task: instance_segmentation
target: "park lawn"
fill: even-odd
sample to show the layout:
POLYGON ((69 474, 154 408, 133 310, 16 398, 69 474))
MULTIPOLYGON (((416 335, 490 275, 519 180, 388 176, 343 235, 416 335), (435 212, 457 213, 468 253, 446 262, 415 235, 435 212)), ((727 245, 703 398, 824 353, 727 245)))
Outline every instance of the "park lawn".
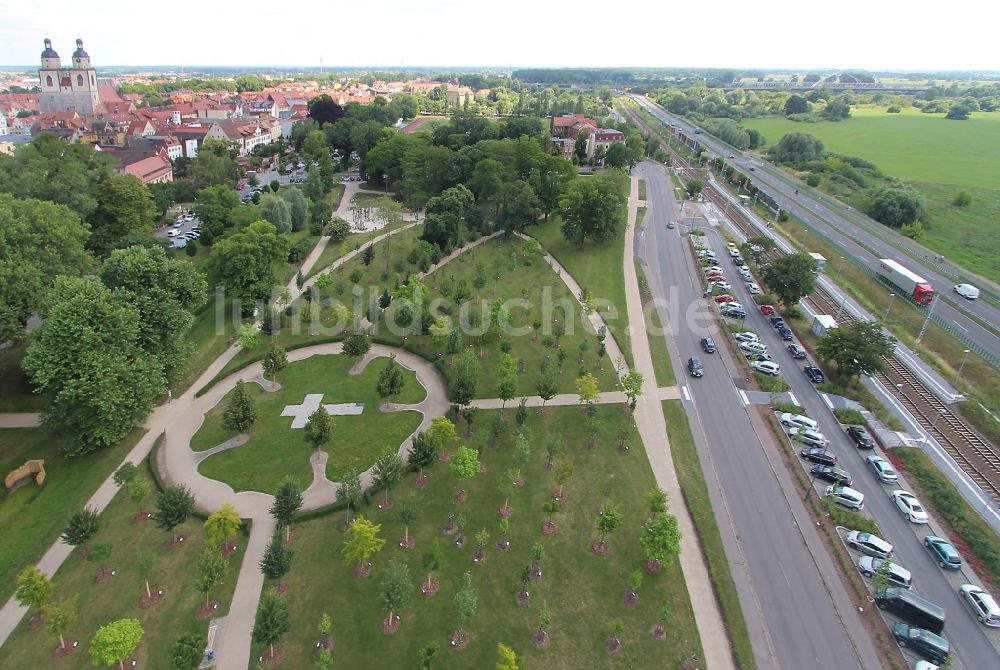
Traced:
MULTIPOLYGON (((410 411, 379 413, 380 399, 376 391, 377 378, 388 359, 376 358, 357 376, 347 375, 353 360, 341 355, 323 355, 290 364, 278 377, 282 389, 275 393, 266 392, 254 383, 246 386, 257 407, 258 420, 250 431, 250 441, 245 445, 211 456, 201 463, 199 470, 205 476, 229 483, 236 491, 251 490, 271 493, 286 476, 295 477, 304 488, 312 482, 309 460, 313 448, 305 441, 304 430, 291 431, 291 418, 279 416, 285 405, 301 403, 307 393, 324 393, 323 403, 360 402, 366 406, 363 415, 334 417, 333 439, 325 448, 330 455, 327 468, 327 475, 334 480, 350 466, 365 471, 385 449, 398 447, 420 424, 420 413, 410 411)), ((213 448, 234 435, 222 425, 222 415, 228 402, 228 395, 206 415, 205 424, 192 439, 191 448, 197 452, 213 448)), ((393 402, 402 404, 417 403, 426 398, 426 392, 418 382, 414 373, 404 369, 404 390, 393 402)))
POLYGON ((307 279, 325 270, 336 260, 342 256, 341 249, 342 244, 347 244, 346 248, 348 252, 358 249, 365 242, 370 240, 378 234, 378 231, 372 231, 353 233, 349 234, 345 240, 341 243, 335 243, 331 240, 321 253, 316 262, 305 277, 307 279))
MULTIPOLYGON (((315 658, 316 627, 323 612, 332 616, 335 668, 413 668, 418 650, 433 641, 441 646, 434 667, 489 668, 496 665, 498 642, 515 648, 522 667, 562 669, 678 667, 684 659, 703 655, 678 561, 669 561, 658 575, 644 575, 637 606, 630 610, 622 604, 631 571, 642 569, 644 554, 637 541, 646 512, 645 494, 656 484, 634 428, 629 452, 619 453, 614 436, 627 417, 622 406, 603 405, 598 408, 596 449, 586 449, 587 423, 576 406, 551 408, 549 416, 540 417, 532 410, 527 421, 533 448, 530 462, 521 472, 526 485, 511 495, 510 549, 504 553, 494 545, 499 535, 499 510, 505 499, 497 484, 512 465, 512 437, 505 434, 498 449, 487 446, 489 425, 497 410, 478 412, 471 437, 466 437, 465 422, 459 422, 460 444, 482 448, 486 472, 462 483, 470 496, 464 504, 454 504, 451 497, 458 485, 443 462, 428 467, 429 485, 417 490, 411 475, 392 489, 393 511, 381 512, 373 505, 381 496, 373 492, 372 503, 359 512, 380 524, 386 546, 372 557, 374 575, 361 583, 341 560, 344 512, 295 525, 295 554, 288 582, 292 626, 281 642, 287 667, 310 668, 315 658), (409 603, 400 610, 401 628, 392 638, 381 634, 380 623, 387 614, 378 601, 379 582, 390 557, 408 564, 412 582, 409 603), (543 504, 555 487, 551 472, 544 470, 546 441, 560 438, 575 471, 566 488, 566 502, 555 518, 559 531, 552 537, 542 536, 543 504), (460 653, 449 648, 448 636, 457 626, 454 597, 464 572, 471 572, 479 606, 464 628, 472 634, 469 646, 460 653), (606 501, 619 505, 624 525, 608 538, 611 553, 602 559, 590 551, 599 507, 606 501), (535 542, 543 544, 542 579, 531 584, 531 603, 524 608, 515 602, 521 570, 530 563, 530 547, 535 542), (419 583, 427 578, 421 558, 432 542, 440 545, 444 558, 435 576, 442 586, 430 600, 419 596, 419 583), (402 501, 414 501, 421 513, 409 530, 417 546, 407 554, 396 547, 404 532, 396 511, 402 501), (539 652, 531 643, 543 601, 552 613, 550 648, 539 652), (469 542, 459 549, 440 529, 452 512, 463 515, 469 542), (623 622, 622 655, 609 657, 603 646, 612 621, 623 622), (474 534, 485 527, 491 535, 485 564, 473 565, 474 534), (669 610, 666 642, 656 642, 649 633, 664 606, 669 610)), ((254 658, 264 650, 255 644, 254 658)))
MULTIPOLYGON (((168 549, 166 545, 170 535, 151 521, 132 523, 137 507, 119 493, 101 516, 99 533, 89 545, 110 544, 111 551, 107 559, 99 563, 81 559, 74 553, 60 568, 54 578, 55 600, 76 596, 77 619, 69 628, 66 641, 79 640, 80 646, 69 658, 58 663, 51 659, 51 652, 58 643, 58 637, 50 635, 44 628, 31 632, 26 617, 3 646, 4 666, 14 668, 91 667, 89 655, 90 641, 99 626, 123 618, 137 618, 141 623, 145 633, 133 657, 138 663, 137 667, 152 670, 170 670, 170 646, 179 636, 189 633, 207 635, 208 621, 199 621, 195 616, 205 597, 193 587, 199 555, 203 547, 200 520, 191 519, 177 529, 187 539, 179 549, 168 549), (145 591, 137 564, 146 553, 156 560, 150 579, 151 589, 162 589, 165 593, 155 606, 143 610, 137 602, 145 591), (102 583, 95 583, 95 576, 104 567, 115 569, 116 575, 102 583)), ((230 559, 226 578, 210 594, 210 599, 220 603, 215 617, 227 613, 246 542, 239 533, 235 539, 238 550, 230 559)), ((154 510, 153 495, 144 502, 143 509, 154 510)))
POLYGON ((601 314, 624 354, 630 367, 633 363, 628 332, 628 316, 626 303, 623 265, 624 253, 624 235, 604 244, 590 243, 581 248, 565 239, 560 229, 561 219, 554 215, 548 221, 529 228, 526 232, 538 239, 546 251, 554 257, 576 280, 581 287, 590 290, 597 299, 607 301, 607 307, 601 306, 601 314))
POLYGON ((33 393, 31 385, 21 367, 21 363, 27 348, 27 342, 22 342, 0 351, 0 412, 36 412, 42 410, 45 404, 45 400, 43 396, 33 393))
POLYGON ((680 400, 664 400, 662 404, 670 446, 670 451, 683 497, 702 547, 712 583, 726 626, 737 666, 743 670, 750 670, 757 667, 744 617, 723 545, 705 480, 684 408, 680 400))
POLYGON ((904 108, 900 114, 888 114, 883 107, 852 108, 852 118, 837 122, 825 121, 814 123, 795 122, 782 117, 766 117, 742 120, 743 126, 760 130, 769 145, 775 145, 786 133, 797 132, 810 134, 821 140, 827 150, 841 154, 860 157, 875 163, 883 172, 897 177, 964 187, 998 188, 996 155, 1000 155, 1000 113, 975 112, 968 121, 946 120, 943 114, 925 114, 914 108, 904 108))
POLYGON ((117 467, 142 434, 142 430, 135 430, 113 447, 68 460, 58 453, 59 436, 41 428, 25 429, 0 429, 0 470, 4 475, 30 459, 45 459, 46 478, 43 489, 29 483, 11 494, 0 493, 0 566, 0 601, 5 601, 14 592, 16 576, 26 565, 36 563, 52 543, 58 539, 72 513, 81 508, 98 487, 117 467))

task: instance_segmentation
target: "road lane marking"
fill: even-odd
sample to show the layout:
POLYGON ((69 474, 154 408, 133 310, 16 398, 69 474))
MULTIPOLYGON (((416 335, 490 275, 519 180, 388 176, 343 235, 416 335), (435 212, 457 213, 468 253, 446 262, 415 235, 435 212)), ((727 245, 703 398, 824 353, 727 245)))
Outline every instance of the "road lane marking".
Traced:
POLYGON ((681 390, 684 397, 686 401, 690 402, 691 401, 691 397, 688 391, 688 389, 687 385, 681 385, 681 390))
POLYGON ((745 406, 750 404, 749 400, 746 394, 743 390, 739 390, 738 392, 741 398, 744 405, 745 406))
POLYGON ((820 394, 820 395, 822 399, 828 407, 828 408, 832 410, 833 409, 833 405, 829 398, 827 394, 823 393, 820 394))
POLYGON ((794 394, 791 392, 788 393, 790 399, 793 404, 797 406, 801 406, 794 394))

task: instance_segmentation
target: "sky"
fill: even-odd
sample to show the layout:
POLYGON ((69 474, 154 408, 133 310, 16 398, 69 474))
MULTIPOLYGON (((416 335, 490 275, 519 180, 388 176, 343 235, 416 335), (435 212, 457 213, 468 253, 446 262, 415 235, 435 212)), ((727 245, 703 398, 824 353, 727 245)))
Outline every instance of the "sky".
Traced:
POLYGON ((691 3, 639 0, 623 5, 605 0, 506 0, 497 3, 480 0, 301 0, 293 4, 259 0, 197 3, 148 3, 120 0, 92 0, 74 5, 67 0, 34 0, 29 3, 0 0, 0 65, 37 65, 46 35, 66 64, 80 36, 96 67, 141 65, 292 66, 358 67, 377 66, 621 67, 632 66, 806 69, 819 68, 883 70, 1000 70, 1000 49, 996 49, 995 32, 1000 19, 1000 4, 993 0, 969 0, 898 2, 891 0, 844 0, 828 3, 799 0, 716 0, 691 3))

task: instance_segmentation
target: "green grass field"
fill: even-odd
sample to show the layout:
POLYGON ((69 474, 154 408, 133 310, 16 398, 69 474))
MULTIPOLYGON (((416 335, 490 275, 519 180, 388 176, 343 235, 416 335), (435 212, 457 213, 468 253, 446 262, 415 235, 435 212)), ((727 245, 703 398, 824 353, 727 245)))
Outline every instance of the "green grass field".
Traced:
POLYGON ((21 363, 27 347, 26 343, 20 343, 0 352, 0 412, 31 412, 40 411, 46 402, 43 397, 32 392, 31 386, 21 368, 21 363))
MULTIPOLYGON (((170 535, 150 521, 132 523, 138 507, 119 494, 101 516, 101 528, 90 546, 107 543, 112 548, 106 560, 93 562, 72 556, 60 567, 53 580, 56 600, 76 596, 77 617, 65 636, 67 643, 77 639, 81 644, 71 655, 60 661, 52 660, 51 653, 59 641, 44 629, 30 631, 26 617, 3 646, 3 667, 20 668, 92 668, 89 655, 90 642, 98 627, 120 618, 137 618, 143 626, 144 635, 134 655, 139 667, 154 670, 168 670, 170 666, 170 647, 177 638, 186 633, 206 634, 209 622, 196 619, 196 612, 204 602, 204 596, 194 588, 194 575, 202 546, 200 521, 193 518, 178 528, 178 532, 188 538, 179 549, 165 547, 170 535), (144 555, 150 555, 154 561, 150 577, 150 589, 162 589, 165 593, 154 607, 144 609, 139 606, 139 598, 144 592, 144 583, 137 566, 144 555), (116 575, 102 583, 95 583, 95 575, 104 568, 115 569, 116 575)), ((246 542, 244 536, 235 537, 238 550, 230 559, 225 579, 210 594, 211 599, 220 603, 214 617, 227 613, 246 542)), ((145 502, 144 509, 154 509, 151 495, 145 502)))
MULTIPOLYGON (((516 649, 521 667, 575 670, 619 668, 677 668, 686 657, 703 657, 678 562, 669 562, 658 575, 644 575, 637 606, 630 609, 622 603, 631 571, 641 569, 644 555, 637 538, 647 513, 644 494, 654 486, 654 478, 633 430, 631 451, 619 453, 613 437, 627 416, 618 405, 599 407, 597 445, 592 451, 585 447, 587 424, 577 407, 553 408, 546 418, 531 412, 527 424, 533 449, 529 464, 521 471, 525 485, 510 496, 509 551, 498 550, 499 510, 506 496, 498 490, 498 481, 512 465, 512 436, 504 436, 498 449, 485 446, 492 412, 480 411, 469 439, 463 422, 458 423, 461 444, 481 447, 487 471, 461 483, 470 495, 465 503, 455 504, 451 499, 457 484, 444 463, 428 468, 429 484, 417 490, 412 474, 393 488, 394 510, 381 512, 371 505, 360 512, 380 525, 387 545, 373 557, 374 575, 361 582, 341 560, 343 513, 296 524, 292 571, 287 579, 293 628, 281 641, 287 668, 311 668, 315 657, 316 627, 323 612, 331 615, 336 668, 415 668, 418 650, 433 641, 441 646, 433 668, 493 668, 499 641, 516 649), (378 601, 378 587, 388 560, 394 557, 408 564, 412 581, 409 603, 399 611, 402 626, 393 637, 384 636, 379 626, 386 613, 378 601), (552 537, 542 536, 543 504, 555 486, 552 472, 544 469, 546 441, 559 437, 576 471, 566 486, 566 502, 555 518, 559 531, 552 537), (472 636, 469 646, 461 652, 450 649, 448 636, 456 626, 454 596, 465 571, 471 572, 479 608, 465 626, 472 636), (610 554, 601 558, 590 552, 599 507, 607 501, 620 506, 624 525, 608 538, 610 554), (515 600, 520 572, 530 561, 530 547, 537 542, 543 544, 542 578, 530 584, 530 604, 520 607, 515 600), (432 599, 421 598, 418 583, 428 578, 421 559, 432 543, 440 545, 444 558, 434 577, 442 586, 432 599), (409 530, 417 545, 408 553, 396 547, 404 532, 397 511, 402 501, 413 501, 421 512, 409 530), (543 600, 552 613, 550 648, 536 651, 531 641, 543 600), (468 542, 460 548, 439 529, 453 512, 464 516, 468 542), (610 657, 602 645, 613 620, 623 622, 623 652, 610 657), (484 564, 473 564, 474 534, 485 527, 491 535, 484 564), (657 643, 649 633, 664 606, 669 610, 666 641, 657 643)), ((253 659, 263 650, 257 644, 253 659)))
POLYGON ((741 122, 745 127, 757 129, 764 135, 769 145, 777 143, 784 134, 792 132, 808 133, 821 140, 827 150, 842 154, 861 157, 874 163, 886 174, 921 181, 995 189, 1000 188, 1000 167, 996 158, 1000 153, 1000 114, 976 112, 966 121, 945 120, 944 114, 925 114, 914 108, 904 108, 900 114, 887 114, 884 108, 852 108, 852 118, 838 122, 803 123, 775 117, 746 119, 741 122))
MULTIPOLYGON (((229 483, 236 491, 253 490, 267 493, 275 490, 285 476, 295 477, 304 488, 312 481, 309 459, 313 449, 305 440, 304 431, 290 429, 291 418, 279 416, 285 405, 301 403, 307 393, 324 393, 323 403, 352 402, 364 403, 366 409, 360 416, 335 416, 333 438, 325 448, 329 455, 327 474, 333 481, 350 466, 365 471, 386 448, 396 448, 420 423, 418 412, 379 413, 380 399, 376 391, 376 380, 388 359, 376 358, 360 375, 351 376, 346 373, 353 363, 347 356, 317 356, 289 365, 277 378, 283 389, 275 393, 264 392, 256 383, 247 386, 258 408, 258 420, 251 429, 249 443, 211 456, 198 467, 203 475, 229 483)), ((192 450, 201 451, 214 447, 234 435, 222 425, 222 415, 228 401, 228 394, 206 417, 205 423, 192 440, 192 450)), ((427 396, 412 372, 404 370, 405 382, 404 390, 394 401, 398 403, 417 403, 427 396)))

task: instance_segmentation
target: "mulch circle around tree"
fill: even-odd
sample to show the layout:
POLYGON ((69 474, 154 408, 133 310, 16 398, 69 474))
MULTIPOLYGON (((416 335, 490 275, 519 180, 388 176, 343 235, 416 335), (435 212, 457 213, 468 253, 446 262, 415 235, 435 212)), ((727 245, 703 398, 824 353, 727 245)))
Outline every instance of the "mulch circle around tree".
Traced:
POLYGON ((502 537, 501 539, 497 540, 496 545, 497 548, 502 551, 506 551, 510 548, 510 543, 508 539, 502 537))
POLYGON ((465 502, 468 498, 468 492, 463 489, 455 493, 453 497, 454 502, 460 504, 465 502))
POLYGON ((202 604, 198 609, 195 617, 200 620, 207 620, 213 618, 218 611, 218 601, 210 601, 206 604, 202 604))
POLYGON ((650 631, 651 636, 656 640, 661 642, 666 639, 666 632, 665 628, 662 624, 658 623, 653 627, 650 631))
POLYGON ((551 471, 553 469, 554 465, 552 461, 551 460, 547 460, 543 466, 543 469, 547 471, 551 471))
POLYGON ((322 649, 330 651, 334 648, 334 642, 332 638, 328 635, 322 635, 320 639, 316 642, 315 647, 317 649, 322 649))
POLYGON ((238 548, 236 544, 227 542, 220 550, 223 557, 228 559, 237 552, 238 548))
POLYGON ((284 596, 288 594, 289 590, 289 585, 285 582, 280 582, 276 585, 275 589, 278 595, 284 596))
POLYGON ((387 617, 381 622, 381 629, 384 634, 390 636, 395 634, 398 630, 400 626, 400 618, 398 615, 394 615, 391 619, 387 617))
POLYGON ((552 489, 550 496, 553 501, 560 502, 564 502, 566 497, 565 492, 558 489, 552 489))
POLYGON ((413 549, 416 543, 415 536, 411 536, 407 538, 401 538, 398 544, 399 548, 404 551, 409 551, 413 549))
POLYGON ((440 587, 439 581, 431 580, 430 582, 424 581, 421 584, 421 596, 425 598, 431 598, 437 593, 440 587))
POLYGON ((358 580, 367 579, 372 573, 373 567, 370 562, 364 565, 356 565, 354 571, 354 575, 358 580))
POLYGON ((606 541, 600 539, 596 539, 591 543, 591 548, 593 553, 599 556, 606 556, 609 551, 609 547, 606 541))
POLYGON ((446 535, 453 535, 457 530, 457 526, 453 520, 449 519, 441 528, 442 533, 446 535))
POLYGON ((512 515, 513 511, 512 506, 506 505, 499 508, 499 515, 503 518, 508 518, 512 515))
POLYGON ((519 477, 513 481, 513 485, 518 488, 524 487, 525 483, 525 482, 523 478, 519 477))
POLYGON ((438 461, 444 463, 448 462, 450 459, 450 454, 446 452, 440 452, 438 455, 438 461))
POLYGON ((618 638, 610 637, 605 640, 604 645, 609 655, 617 655, 621 653, 623 647, 621 642, 618 638))
POLYGON ((284 656, 283 648, 275 647, 273 651, 273 657, 270 649, 265 650, 263 654, 259 658, 260 662, 269 664, 272 667, 276 667, 282 663, 284 656))
POLYGON ((95 577, 94 581, 99 584, 107 581, 116 575, 116 570, 112 568, 102 568, 95 577))
POLYGON ((464 631, 455 630, 449 637, 450 644, 453 649, 460 651, 465 649, 468 645, 472 636, 464 631))
POLYGON ((151 589, 149 596, 144 590, 138 600, 140 608, 145 609, 155 606, 162 597, 162 593, 157 589, 151 589))
POLYGON ((526 606, 530 604, 530 592, 522 590, 517 593, 517 600, 518 604, 522 606, 526 606))
POLYGON ((489 470, 488 469, 485 463, 481 461, 480 463, 478 472, 481 474, 485 473, 489 470))
POLYGON ((387 511, 393 508, 394 503, 392 499, 383 499, 378 503, 377 508, 381 511, 387 511))
POLYGON ((183 536, 178 536, 176 539, 172 538, 166 541, 166 547, 171 550, 179 548, 184 546, 184 542, 186 538, 183 536))
POLYGON ((421 474, 419 474, 415 477, 414 484, 417 488, 423 488, 427 485, 428 481, 428 476, 421 474))
POLYGON ((556 523, 550 520, 546 520, 542 525, 542 534, 548 537, 555 535, 557 531, 557 527, 556 523))
POLYGON ((530 577, 533 581, 537 581, 541 579, 543 574, 541 568, 536 564, 531 564, 530 577))
POLYGON ((659 561, 646 559, 644 563, 645 569, 648 574, 653 575, 657 574, 661 572, 663 567, 659 561))
POLYGON ((533 643, 536 649, 542 650, 548 648, 550 641, 549 636, 546 631, 540 629, 533 635, 533 643))
POLYGON ((487 555, 483 547, 477 547, 472 556, 472 563, 479 565, 485 564, 487 560, 487 555))
POLYGON ((626 592, 623 599, 624 605, 628 608, 634 608, 637 604, 639 600, 638 594, 631 590, 626 592))
POLYGON ((56 645, 51 655, 53 660, 58 660, 73 653, 76 649, 78 645, 78 642, 74 640, 68 640, 65 646, 56 645))
POLYGON ((284 535, 284 546, 289 547, 294 544, 295 538, 295 533, 291 532, 286 532, 284 535))
POLYGON ((144 511, 140 511, 131 517, 131 522, 135 524, 144 522, 151 518, 151 512, 144 511))
POLYGON ((460 533, 455 539, 454 544, 457 548, 461 548, 465 545, 466 541, 466 537, 465 537, 464 533, 460 533))
POLYGON ((43 615, 37 614, 31 618, 29 622, 29 629, 34 631, 40 629, 43 625, 45 621, 43 615))
POLYGON ((86 547, 80 547, 76 553, 79 560, 85 560, 89 553, 89 549, 86 547))

